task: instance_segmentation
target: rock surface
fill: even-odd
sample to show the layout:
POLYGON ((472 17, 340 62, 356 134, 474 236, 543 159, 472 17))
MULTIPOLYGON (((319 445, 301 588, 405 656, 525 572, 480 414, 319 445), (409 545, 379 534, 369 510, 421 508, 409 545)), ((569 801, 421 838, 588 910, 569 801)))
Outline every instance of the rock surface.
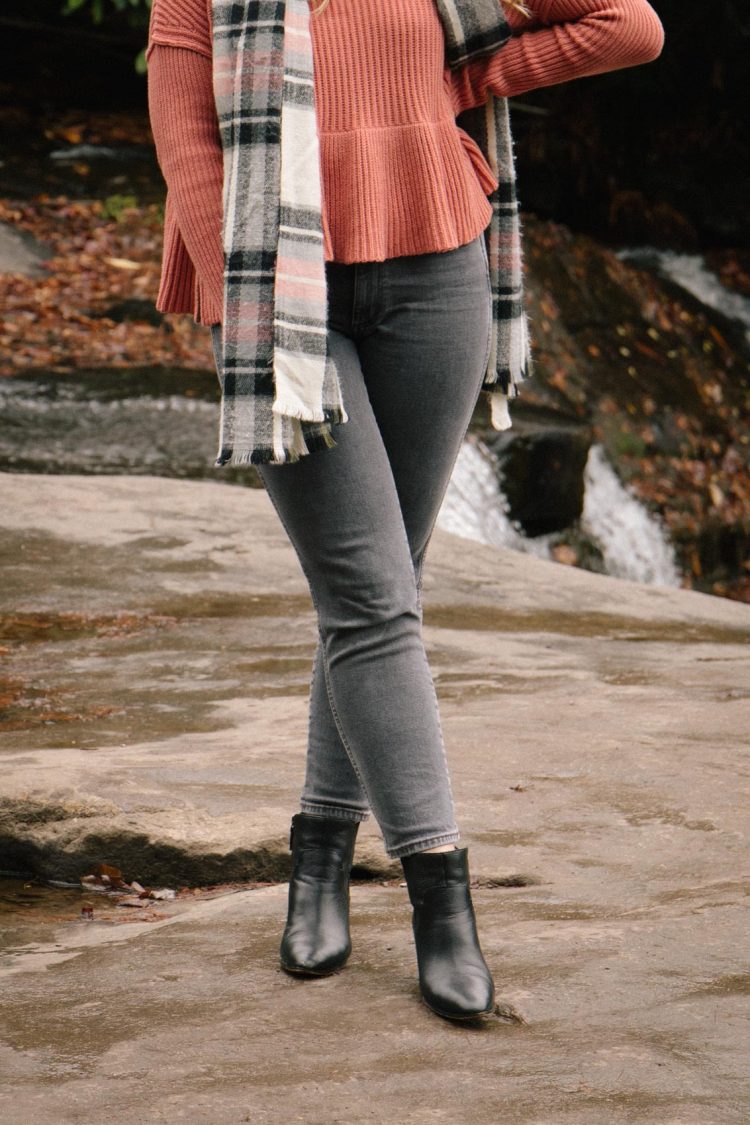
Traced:
MULTIPOLYGON (((310 984, 285 977, 275 965, 285 887, 243 891, 209 901, 162 903, 150 922, 77 921, 79 906, 45 921, 8 906, 0 914, 4 1003, 0 1017, 1 1117, 9 1123, 97 1120, 307 1122, 472 1120, 478 1122, 740 1122, 750 1115, 743 1050, 747 868, 747 731, 750 727, 750 607, 688 591, 644 587, 435 532, 425 572, 425 637, 438 691, 460 822, 470 847, 480 925, 506 1013, 481 1032, 445 1024, 419 1005, 404 889, 374 882, 353 888, 355 954, 343 975, 310 984)), ((263 491, 147 478, 11 476, 2 476, 4 704, 1 867, 74 880, 93 862, 114 863, 128 879, 163 885, 283 878, 287 870, 287 829, 302 778, 308 681, 316 629, 303 575, 263 491)), ((394 875, 374 825, 367 824, 357 849, 358 875, 394 875)))
POLYGON ((626 900, 604 911, 558 895, 553 887, 476 891, 478 921, 504 1015, 479 1028, 448 1025, 419 1003, 405 889, 355 885, 352 894, 353 955, 343 973, 316 982, 289 978, 277 966, 279 927, 286 906, 283 886, 228 895, 152 924, 70 923, 37 935, 27 920, 16 932, 25 945, 0 965, 4 1001, 0 1013, 0 1116, 7 1125, 57 1125, 61 1122, 169 1122, 337 1125, 362 1122, 423 1124, 435 1122, 539 1123, 689 1125, 746 1122, 750 1113, 743 1038, 747 977, 737 967, 732 899, 740 891, 734 872, 717 872, 715 881, 684 879, 681 896, 650 895, 640 884, 626 900))
POLYGON ((33 277, 43 273, 42 263, 48 255, 47 249, 25 232, 16 230, 8 224, 0 223, 0 274, 18 274, 33 277))
MULTIPOLYGON (((1 638, 5 651, 2 832, 5 869, 75 879, 90 862, 113 862, 129 878, 191 883, 284 876, 287 862, 286 834, 303 772, 309 674, 317 630, 301 570, 264 492, 150 478, 3 476, 4 605, 1 638)), ((735 780, 750 724, 750 608, 691 592, 640 586, 435 533, 425 583, 425 635, 440 700, 462 824, 484 876, 534 871, 618 900, 624 888, 600 876, 610 850, 659 883, 668 858, 714 869, 704 842, 713 839, 730 853, 739 848, 735 780)), ((389 870, 373 827, 363 833, 362 862, 374 874, 389 870)))

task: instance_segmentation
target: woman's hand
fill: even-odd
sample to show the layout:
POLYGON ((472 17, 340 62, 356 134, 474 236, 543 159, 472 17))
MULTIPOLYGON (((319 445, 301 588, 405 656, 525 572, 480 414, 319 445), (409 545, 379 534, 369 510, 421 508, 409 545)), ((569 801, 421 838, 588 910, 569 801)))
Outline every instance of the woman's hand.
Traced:
POLYGON ((449 74, 455 112, 483 104, 490 94, 509 97, 538 88, 654 61, 664 47, 664 28, 656 12, 646 0, 525 0, 533 15, 530 20, 514 9, 503 6, 504 14, 513 31, 513 37, 488 59, 476 61, 449 74))

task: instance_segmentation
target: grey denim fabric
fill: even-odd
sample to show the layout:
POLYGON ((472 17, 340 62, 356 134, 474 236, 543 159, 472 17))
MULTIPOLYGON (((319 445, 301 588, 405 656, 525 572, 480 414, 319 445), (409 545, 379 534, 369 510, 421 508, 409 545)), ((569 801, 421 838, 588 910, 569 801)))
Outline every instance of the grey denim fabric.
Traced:
POLYGON ((436 693, 422 638, 422 570, 426 549, 481 387, 490 348, 491 294, 484 234, 454 250, 350 264, 327 262, 329 333, 349 420, 332 429, 337 446, 308 454, 296 462, 257 466, 269 496, 300 560, 317 611, 319 636, 311 680, 306 778, 301 797, 302 811, 359 820, 374 812, 389 856, 394 858, 459 840, 436 693))

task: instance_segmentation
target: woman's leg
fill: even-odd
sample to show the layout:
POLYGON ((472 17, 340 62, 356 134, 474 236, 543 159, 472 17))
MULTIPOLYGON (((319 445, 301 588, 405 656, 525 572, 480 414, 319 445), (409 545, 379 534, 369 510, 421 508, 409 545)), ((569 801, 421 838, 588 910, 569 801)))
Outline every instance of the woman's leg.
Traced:
POLYGON ((434 686, 421 639, 421 607, 418 584, 424 553, 482 381, 489 340, 489 286, 483 246, 479 239, 455 251, 331 269, 331 340, 351 421, 336 428, 337 446, 288 465, 260 467, 264 482, 299 556, 318 610, 321 642, 311 689, 310 749, 303 810, 361 820, 369 803, 378 818, 390 856, 400 856, 458 840, 434 686), (336 322, 351 333, 353 340, 335 329, 336 322))
MULTIPOLYGON (((368 299, 368 279, 361 276, 370 267, 369 293, 379 305, 376 329, 359 341, 358 349, 363 377, 393 473, 420 593, 425 552, 477 397, 474 371, 484 372, 489 346, 491 295, 483 234, 479 239, 450 253, 414 256, 360 267, 359 304, 368 299), (412 348, 422 357, 413 363, 412 348), (445 347, 446 333, 450 334, 449 348, 445 347), (452 330, 457 318, 461 330, 452 330), (412 440, 416 430, 421 440, 412 440)), ((310 695, 307 769, 300 807, 307 812, 367 818, 367 799, 342 742, 330 708, 319 641, 315 655, 310 695)), ((332 322, 348 335, 352 332, 353 267, 329 266, 332 322)))
MULTIPOLYGON (((424 655, 417 591, 409 546, 388 459, 367 396, 355 344, 341 334, 331 330, 331 345, 342 380, 350 421, 336 428, 337 445, 289 464, 259 466, 268 493, 297 552, 315 602, 322 645, 326 693, 337 729, 368 803, 377 817, 390 855, 457 839, 433 686, 424 655)), ((328 763, 326 794, 313 797, 316 810, 327 815, 326 795, 341 793, 343 759, 328 763)))
POLYGON ((360 342, 359 353, 367 390, 392 470, 420 589, 425 553, 480 391, 489 352, 491 320, 491 289, 483 234, 470 243, 449 252, 392 259, 384 264, 381 299, 383 311, 375 330, 360 342))
POLYGON ((331 708, 324 667, 324 645, 320 634, 314 657, 309 699, 308 740, 305 778, 301 796, 300 807, 302 811, 316 815, 337 816, 362 821, 368 818, 370 809, 366 792, 344 746, 331 708))

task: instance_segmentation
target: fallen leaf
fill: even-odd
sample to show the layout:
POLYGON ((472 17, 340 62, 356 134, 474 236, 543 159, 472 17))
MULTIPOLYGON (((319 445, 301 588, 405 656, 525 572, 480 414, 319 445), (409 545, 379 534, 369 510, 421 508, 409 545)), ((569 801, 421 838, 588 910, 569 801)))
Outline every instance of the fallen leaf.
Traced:
POLYGON ((102 878, 106 878, 113 883, 118 882, 123 883, 123 879, 122 872, 118 868, 102 863, 95 866, 92 873, 102 878))
POLYGON ((722 508, 725 502, 725 497, 721 489, 714 482, 710 482, 708 488, 712 503, 715 508, 722 508))
POLYGON ((111 266, 117 269, 126 270, 138 270, 142 268, 142 264, 129 259, 108 257, 103 260, 111 266))
POLYGON ((94 866, 93 870, 81 877, 81 882, 91 886, 101 886, 105 888, 121 888, 127 886, 123 878, 120 870, 104 863, 101 863, 94 866))
POLYGON ((556 561, 563 564, 575 566, 578 562, 578 553, 574 548, 566 544, 558 544, 552 548, 551 553, 556 561))

